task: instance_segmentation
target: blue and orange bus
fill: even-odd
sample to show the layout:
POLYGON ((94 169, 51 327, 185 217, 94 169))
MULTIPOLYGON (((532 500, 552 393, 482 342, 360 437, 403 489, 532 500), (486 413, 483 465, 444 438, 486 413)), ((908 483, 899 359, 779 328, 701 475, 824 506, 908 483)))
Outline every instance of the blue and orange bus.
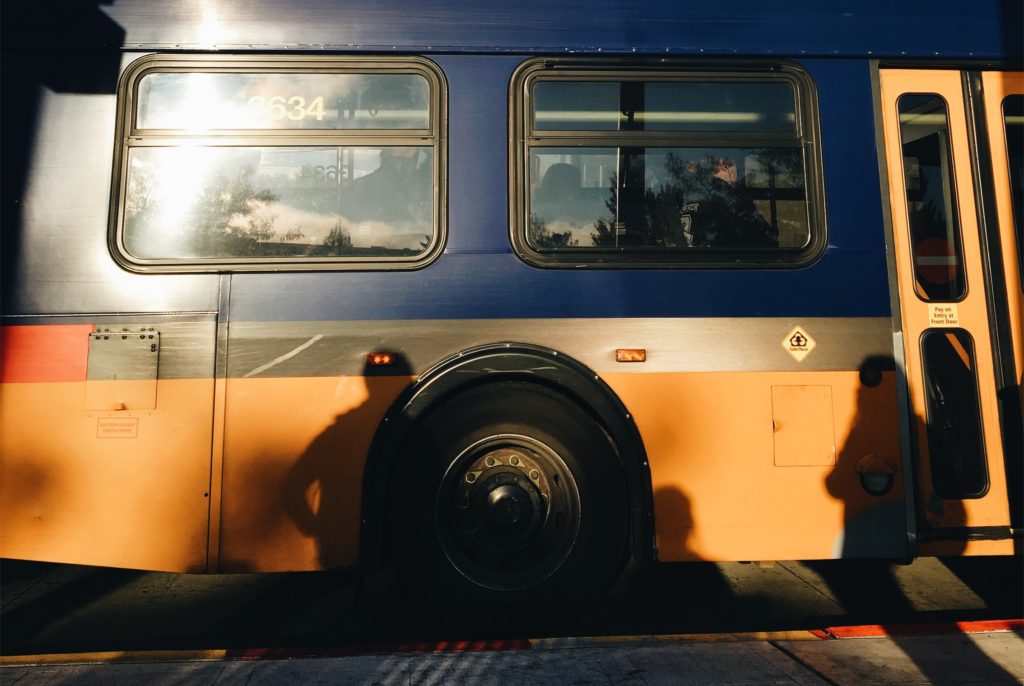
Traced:
POLYGON ((1024 366, 1021 215, 1024 114, 1020 6, 996 0, 898 3, 824 3, 564 2, 338 2, 83 1, 5 4, 3 23, 3 264, 0 555, 7 558, 184 572, 260 572, 397 566, 438 591, 511 599, 598 597, 630 560, 669 562, 1015 554, 1021 533, 1021 377, 1024 366))

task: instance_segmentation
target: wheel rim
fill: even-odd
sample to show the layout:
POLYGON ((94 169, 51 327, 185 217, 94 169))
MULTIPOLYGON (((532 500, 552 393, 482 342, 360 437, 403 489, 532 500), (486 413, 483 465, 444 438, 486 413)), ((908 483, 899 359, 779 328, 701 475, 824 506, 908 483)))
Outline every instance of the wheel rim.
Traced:
POLYGON ((573 549, 580 525, 580 499, 575 479, 566 464, 556 451, 541 441, 523 435, 503 434, 484 438, 465 449, 453 460, 443 477, 435 503, 435 520, 442 551, 458 572, 477 585, 494 590, 518 590, 536 585, 556 572, 573 549))

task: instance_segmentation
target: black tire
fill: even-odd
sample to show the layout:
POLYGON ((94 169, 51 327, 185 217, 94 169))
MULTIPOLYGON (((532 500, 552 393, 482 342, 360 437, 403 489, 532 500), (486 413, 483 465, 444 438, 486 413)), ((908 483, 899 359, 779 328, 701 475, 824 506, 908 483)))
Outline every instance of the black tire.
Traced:
POLYGON ((505 383, 480 386, 448 400, 422 420, 406 445, 398 477, 392 532, 400 567, 400 578, 418 593, 446 603, 486 600, 503 604, 540 601, 573 604, 599 598, 615 580, 626 559, 629 526, 627 482, 614 446, 605 431, 582 408, 550 389, 527 383, 505 383))

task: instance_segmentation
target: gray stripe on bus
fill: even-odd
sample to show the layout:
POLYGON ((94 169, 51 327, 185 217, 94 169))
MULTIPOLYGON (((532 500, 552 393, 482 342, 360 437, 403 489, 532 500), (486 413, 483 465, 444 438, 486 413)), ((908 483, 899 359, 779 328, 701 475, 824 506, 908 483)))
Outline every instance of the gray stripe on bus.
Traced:
POLYGON ((497 342, 528 343, 550 348, 575 358, 597 372, 702 372, 854 370, 869 356, 892 356, 892 331, 890 318, 663 318, 358 321, 231 323, 229 377, 304 377, 363 374, 367 353, 386 352, 402 354, 413 374, 421 373, 437 361, 474 346, 497 342), (783 342, 797 325, 817 344, 802 361, 798 361, 783 347, 783 342), (615 350, 619 348, 645 348, 646 363, 616 363, 615 350), (284 357, 318 336, 316 340, 291 357, 284 357))

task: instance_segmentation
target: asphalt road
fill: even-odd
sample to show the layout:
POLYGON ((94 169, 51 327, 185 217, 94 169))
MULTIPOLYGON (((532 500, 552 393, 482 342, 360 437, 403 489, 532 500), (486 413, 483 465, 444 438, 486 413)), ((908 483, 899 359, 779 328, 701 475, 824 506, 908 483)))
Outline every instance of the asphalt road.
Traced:
POLYGON ((340 572, 249 575, 180 575, 10 561, 0 561, 0 653, 6 656, 64 652, 273 648, 322 650, 334 654, 373 651, 373 647, 439 641, 618 636, 802 630, 857 624, 895 625, 1024 617, 1022 566, 1020 558, 967 558, 946 560, 921 559, 904 566, 874 561, 779 562, 769 567, 738 563, 699 563, 657 566, 635 572, 602 606, 576 609, 460 607, 440 599, 426 606, 404 600, 390 588, 387 573, 362 581, 340 572))

